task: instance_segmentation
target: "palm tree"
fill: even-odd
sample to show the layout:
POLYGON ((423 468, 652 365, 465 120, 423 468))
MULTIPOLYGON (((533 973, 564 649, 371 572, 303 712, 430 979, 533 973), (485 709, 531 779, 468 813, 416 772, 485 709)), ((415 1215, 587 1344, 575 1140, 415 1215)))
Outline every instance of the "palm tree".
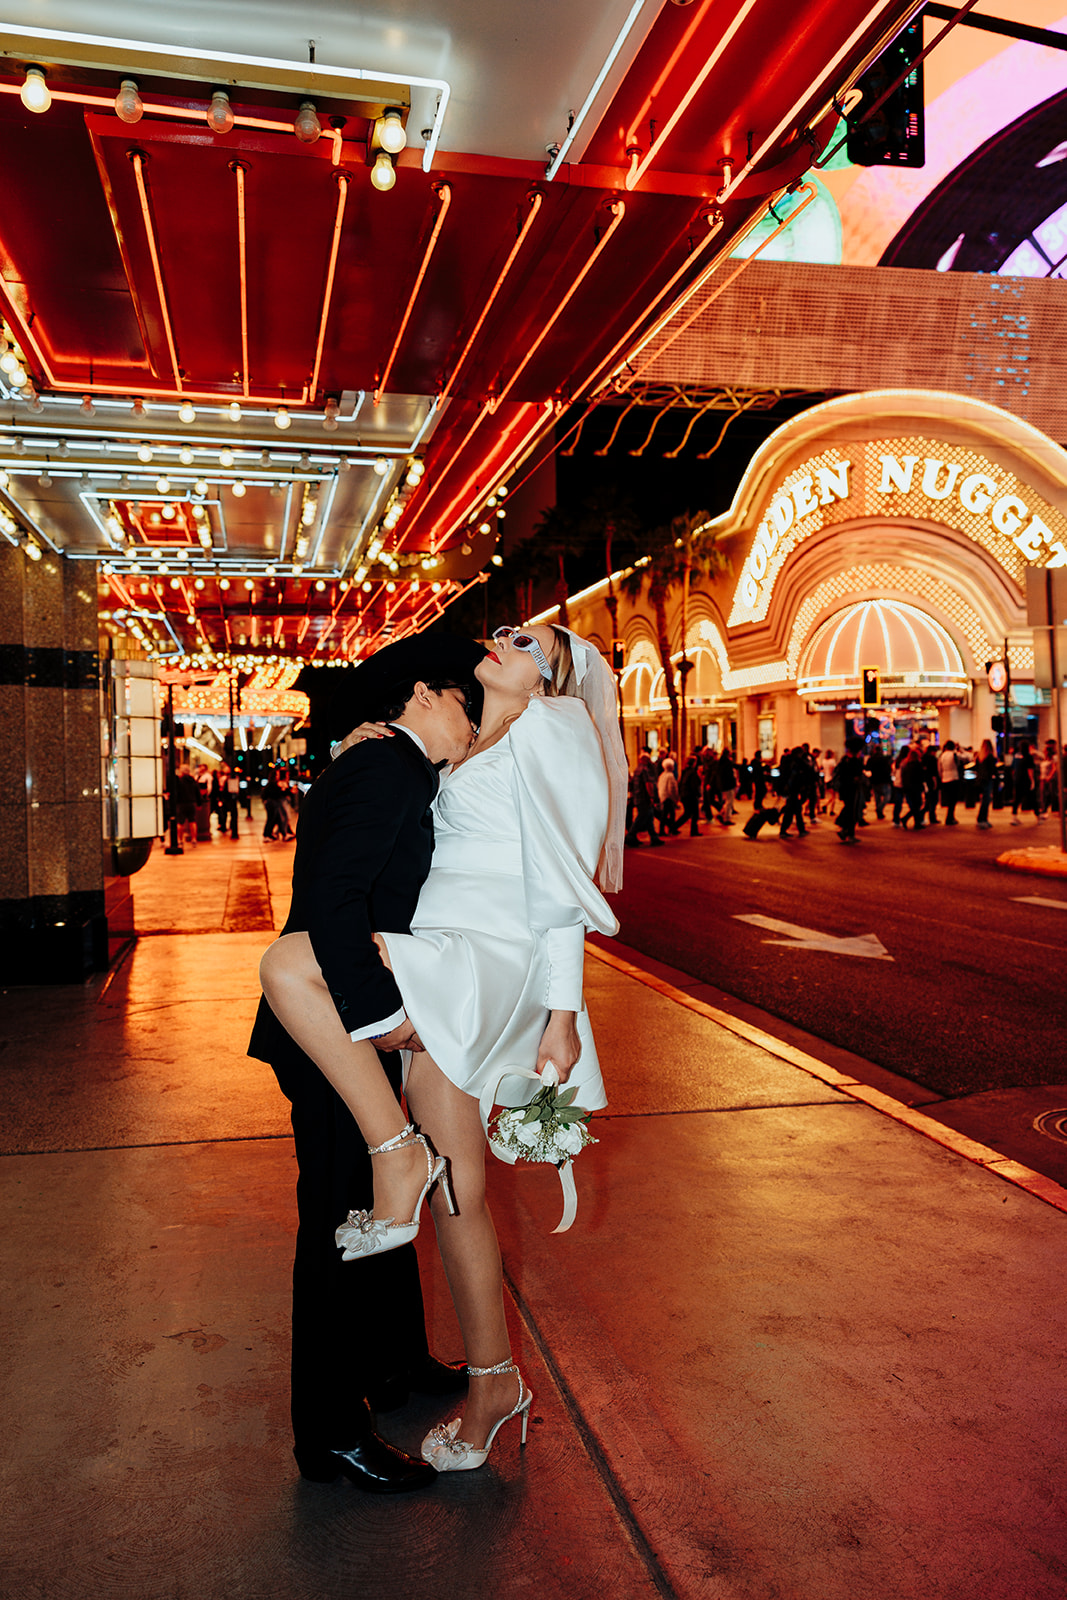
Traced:
POLYGON ((655 619, 657 643, 672 720, 672 747, 682 756, 688 736, 685 683, 692 666, 686 654, 689 591, 692 577, 709 577, 726 569, 728 561, 709 529, 710 519, 706 510, 694 514, 687 512, 650 530, 645 540, 645 555, 641 563, 633 567, 622 580, 622 589, 633 600, 640 596, 647 581, 647 597, 655 619), (671 655, 667 610, 671 594, 679 583, 682 587, 682 661, 678 664, 682 687, 681 704, 671 655))

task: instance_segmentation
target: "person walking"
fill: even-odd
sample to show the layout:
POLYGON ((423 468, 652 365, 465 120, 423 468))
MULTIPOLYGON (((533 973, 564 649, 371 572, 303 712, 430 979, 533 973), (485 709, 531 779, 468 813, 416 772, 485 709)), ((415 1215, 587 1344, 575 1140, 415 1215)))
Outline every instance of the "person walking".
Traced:
POLYGON ((675 773, 675 763, 673 757, 665 757, 657 785, 657 797, 661 834, 677 835, 680 825, 675 821, 680 795, 679 786, 675 773))
POLYGON ((718 779, 721 798, 719 817, 720 823, 724 826, 733 826, 733 818, 737 783, 735 762, 725 744, 717 762, 718 779))
POLYGON ((1034 809, 1034 793, 1036 766, 1032 749, 1029 740, 1025 738, 1017 741, 1012 763, 1012 827, 1021 825, 1020 811, 1034 809))
POLYGON ((687 760, 679 781, 679 789, 682 811, 680 826, 688 819, 690 826, 690 837, 700 837, 701 833, 698 822, 701 794, 701 776, 699 764, 698 752, 694 751, 687 760))
POLYGON ((846 740, 846 751, 836 769, 835 784, 840 803, 839 836, 842 843, 857 844, 856 832, 862 801, 863 764, 862 757, 863 741, 856 735, 846 740))
POLYGON ((876 814, 876 820, 883 820, 886 807, 890 802, 892 791, 892 770, 890 760, 878 743, 872 748, 867 761, 868 772, 876 814))
POLYGON ((975 778, 978 786, 979 808, 975 826, 980 829, 990 829, 989 812, 992 799, 996 772, 996 758, 990 739, 982 739, 975 767, 975 778))
POLYGON ((652 773, 651 757, 645 752, 639 757, 637 766, 630 779, 629 792, 629 823, 624 841, 628 847, 636 848, 640 842, 638 835, 643 832, 647 833, 650 845, 659 848, 662 843, 655 826, 655 813, 658 806, 658 784, 652 773))
POLYGON ((903 827, 906 828, 910 819, 916 832, 924 826, 923 818, 926 776, 923 762, 920 752, 916 746, 910 745, 901 766, 901 778, 903 793, 908 810, 903 819, 903 827))
POLYGON ((958 826, 955 811, 959 798, 963 775, 961 761, 954 741, 949 738, 938 757, 938 774, 942 804, 946 807, 945 826, 958 826))
POLYGON ((784 795, 785 804, 781 814, 779 829, 779 838, 788 838, 790 822, 796 821, 798 837, 805 837, 807 832, 803 818, 804 784, 802 752, 798 749, 785 751, 780 762, 778 783, 779 793, 784 795))

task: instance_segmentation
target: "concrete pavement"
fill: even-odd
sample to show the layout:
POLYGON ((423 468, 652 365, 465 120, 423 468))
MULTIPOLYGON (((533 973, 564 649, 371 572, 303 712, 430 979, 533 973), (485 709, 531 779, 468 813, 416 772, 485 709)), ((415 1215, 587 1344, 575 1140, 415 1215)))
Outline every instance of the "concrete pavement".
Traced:
MULTIPOLYGON (((287 1331, 294 1169, 285 1105, 267 1069, 242 1055, 256 1000, 255 962, 283 915, 291 848, 247 836, 173 859, 157 853, 134 886, 145 934, 119 971, 82 989, 9 991, 0 1002, 6 1352, 3 1600, 136 1596, 141 1600, 317 1600, 321 1597, 677 1597, 681 1600, 1061 1600, 1067 1588, 1064 1192, 1049 1183, 1043 1199, 992 1153, 951 1148, 921 1125, 926 1112, 777 1040, 620 958, 589 958, 586 989, 612 1099, 576 1169, 582 1205, 572 1233, 553 1238, 559 1187, 551 1172, 494 1167, 492 1179, 517 1355, 537 1395, 528 1449, 504 1428, 487 1468, 394 1501, 300 1482, 288 1454, 287 1331)), ((437 1353, 460 1351, 429 1228, 420 1240, 437 1353)), ((382 1420, 386 1434, 411 1447, 439 1412, 418 1404, 382 1420)))

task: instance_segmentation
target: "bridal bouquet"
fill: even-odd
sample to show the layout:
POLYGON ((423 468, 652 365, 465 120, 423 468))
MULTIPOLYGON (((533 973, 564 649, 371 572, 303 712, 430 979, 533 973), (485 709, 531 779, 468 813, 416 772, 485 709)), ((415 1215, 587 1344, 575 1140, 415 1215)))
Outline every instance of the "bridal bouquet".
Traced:
POLYGON ((598 1142, 588 1130, 590 1112, 574 1104, 577 1088, 560 1091, 558 1082, 545 1084, 526 1106, 501 1110, 490 1124, 491 1140, 513 1154, 513 1158, 536 1162, 547 1162, 563 1168, 586 1146, 598 1142))

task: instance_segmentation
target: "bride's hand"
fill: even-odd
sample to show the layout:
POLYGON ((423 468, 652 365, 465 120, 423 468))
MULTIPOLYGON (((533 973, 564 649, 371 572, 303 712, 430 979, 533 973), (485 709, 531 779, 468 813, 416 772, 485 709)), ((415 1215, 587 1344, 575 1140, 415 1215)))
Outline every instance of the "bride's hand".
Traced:
POLYGON ((576 1013, 572 1011, 552 1011, 541 1039, 535 1068, 540 1074, 549 1062, 557 1069, 561 1085, 566 1083, 573 1067, 581 1055, 581 1045, 576 1024, 576 1013))
POLYGON ((395 737, 395 732, 388 724, 379 722, 370 722, 360 724, 345 737, 334 745, 331 752, 331 758, 335 758, 351 747, 367 739, 376 739, 386 737, 395 737))

